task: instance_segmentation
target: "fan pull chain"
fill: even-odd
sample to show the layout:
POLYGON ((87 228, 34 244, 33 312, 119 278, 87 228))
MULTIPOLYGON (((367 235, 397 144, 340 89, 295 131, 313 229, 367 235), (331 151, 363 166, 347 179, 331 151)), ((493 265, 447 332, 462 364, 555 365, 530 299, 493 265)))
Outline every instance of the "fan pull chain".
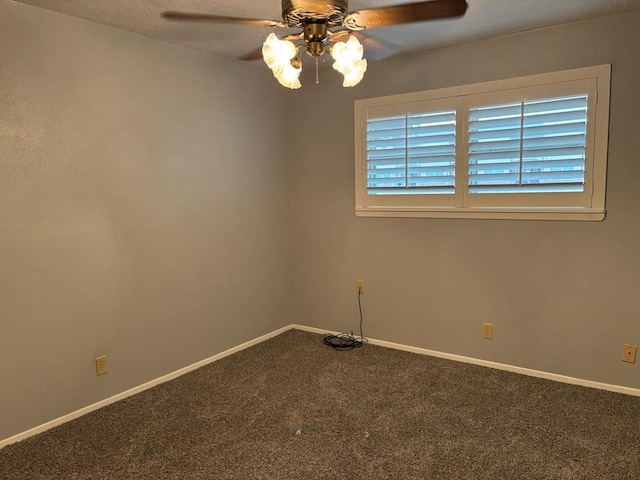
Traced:
POLYGON ((315 66, 316 84, 319 84, 319 70, 318 61, 318 57, 315 57, 315 66))

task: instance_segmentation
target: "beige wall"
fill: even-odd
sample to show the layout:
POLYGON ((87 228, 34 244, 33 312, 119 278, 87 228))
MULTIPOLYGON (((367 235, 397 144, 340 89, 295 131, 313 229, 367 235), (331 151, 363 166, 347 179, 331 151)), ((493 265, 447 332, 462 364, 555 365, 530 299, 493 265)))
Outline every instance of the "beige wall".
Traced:
POLYGON ((321 138, 315 139, 311 133, 292 138, 292 151, 305 152, 291 159, 292 223, 295 307, 293 317, 302 323, 339 331, 358 330, 355 279, 366 280, 364 335, 379 339, 617 385, 640 388, 640 366, 620 362, 623 342, 640 343, 638 303, 640 279, 640 148, 637 143, 640 65, 637 38, 640 12, 632 13, 396 57, 371 64, 362 84, 352 89, 342 89, 334 71, 323 72, 320 86, 308 85, 302 100, 289 105, 290 130, 310 116, 321 120, 321 138), (353 101, 357 99, 472 83, 607 63, 613 64, 607 218, 601 223, 523 221, 356 218, 354 214, 353 101), (481 322, 494 323, 494 341, 481 340, 481 322))
POLYGON ((639 66, 636 44, 639 12, 413 54, 372 63, 362 85, 345 90, 333 69, 321 71, 321 85, 315 85, 307 68, 302 91, 281 89, 260 66, 249 66, 195 53, 95 24, 0 0, 0 440, 294 322, 339 331, 358 329, 354 280, 365 279, 365 334, 375 338, 618 385, 640 388, 639 366, 619 362, 623 342, 640 343, 635 301, 640 277, 640 214, 640 150, 636 144, 639 66), (354 214, 353 99, 462 84, 612 62, 613 67, 607 220, 599 223, 357 218, 354 214), (109 354, 110 374, 97 378, 92 365, 95 355, 109 354), (494 341, 480 340, 480 323, 494 323, 494 341))
POLYGON ((0 0, 0 440, 163 375, 290 323, 289 195, 280 108, 284 91, 269 78, 255 80, 259 67, 225 61, 77 19, 0 0), (98 354, 108 354, 110 373, 96 378, 93 361, 98 354))

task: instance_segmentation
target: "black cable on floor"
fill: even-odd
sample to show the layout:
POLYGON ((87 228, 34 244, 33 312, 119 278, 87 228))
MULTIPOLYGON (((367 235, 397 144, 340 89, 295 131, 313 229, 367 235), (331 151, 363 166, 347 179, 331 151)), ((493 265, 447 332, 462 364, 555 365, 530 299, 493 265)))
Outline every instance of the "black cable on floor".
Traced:
POLYGON ((363 316, 361 298, 362 293, 358 291, 357 295, 360 319, 360 338, 354 337, 353 332, 349 334, 344 333, 336 335, 330 334, 326 334, 323 339, 323 343, 331 347, 336 350, 341 351, 350 350, 361 347, 367 341, 363 335, 363 316))

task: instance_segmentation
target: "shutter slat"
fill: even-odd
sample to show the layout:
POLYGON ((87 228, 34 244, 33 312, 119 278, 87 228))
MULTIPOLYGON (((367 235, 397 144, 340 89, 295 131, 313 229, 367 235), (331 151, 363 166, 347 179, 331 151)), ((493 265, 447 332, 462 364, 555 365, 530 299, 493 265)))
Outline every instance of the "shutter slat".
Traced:
POLYGON ((367 122, 367 132, 378 131, 383 130, 404 129, 405 125, 405 116, 399 116, 397 117, 389 117, 378 119, 369 119, 367 122))
POLYGON ((368 194, 371 195, 433 195, 454 194, 455 192, 454 187, 419 187, 397 188, 390 187, 388 188, 384 188, 368 187, 368 194))
POLYGON ((400 161, 405 162, 405 158, 404 151, 396 150, 380 150, 376 151, 367 153, 368 160, 377 160, 386 159, 391 162, 400 161))
POLYGON ((438 145, 440 146, 422 147, 414 147, 408 149, 408 157, 411 158, 427 156, 432 155, 455 155, 455 147, 448 145, 438 145))
POLYGON ((475 153, 469 156, 469 164, 472 165, 484 163, 498 162, 505 161, 511 161, 520 162, 520 150, 503 150, 505 151, 489 152, 475 153))
POLYGON ((483 143, 498 138, 506 140, 519 140, 520 136, 520 123, 515 126, 513 125, 509 128, 498 130, 486 130, 471 132, 469 134, 469 142, 473 144, 478 143, 483 143))
POLYGON ((523 159, 524 162, 534 160, 555 159, 559 159, 563 158, 572 159, 580 158, 584 159, 585 149, 582 147, 572 147, 570 148, 550 148, 534 149, 524 152, 523 159))
POLYGON ((443 123, 455 124, 455 112, 451 111, 446 112, 428 113, 408 114, 407 122, 410 127, 417 125, 433 125, 443 123))
POLYGON ((500 105, 479 107, 470 109, 469 118, 470 123, 478 121, 486 121, 508 117, 520 117, 521 111, 521 105, 519 101, 518 103, 500 105))
POLYGON ((535 168, 550 168, 570 170, 577 170, 584 171, 584 158, 576 158, 574 159, 550 160, 531 160, 522 163, 522 171, 525 172, 530 171, 535 168))
POLYGON ((469 174, 469 183, 473 185, 495 185, 502 184, 506 185, 513 184, 518 184, 520 178, 518 172, 509 172, 493 173, 485 172, 487 173, 475 174, 469 174))
POLYGON ((388 167, 372 169, 368 169, 368 178, 383 178, 387 176, 393 175, 399 177, 404 177, 406 170, 404 165, 393 167, 388 167))
MULTIPOLYGON (((522 183, 526 184, 539 183, 583 183, 583 171, 551 171, 547 172, 524 173, 522 176, 522 183)), ((469 182, 474 185, 485 184, 497 185, 502 184, 506 185, 517 184, 521 181, 519 173, 515 172, 506 172, 502 173, 493 173, 469 174, 469 182)))
MULTIPOLYGON (((581 159, 584 166, 584 148, 577 147, 571 148, 544 149, 532 150, 524 153, 522 160, 525 163, 529 161, 543 161, 546 159, 552 161, 565 158, 569 161, 577 159, 581 159)), ((470 155, 469 160, 470 166, 495 163, 500 163, 513 162, 520 163, 519 151, 511 150, 506 150, 499 152, 489 152, 470 155)))
POLYGON ((581 121, 586 123, 586 112, 551 112, 547 113, 534 115, 525 115, 524 120, 524 126, 529 128, 534 126, 565 123, 577 123, 581 121), (580 113, 580 115, 576 115, 576 113, 580 113))
POLYGON ((523 148, 525 151, 547 149, 554 149, 554 147, 563 148, 568 148, 581 147, 583 150, 586 143, 586 133, 578 135, 567 135, 554 137, 546 136, 548 137, 525 138, 523 142, 523 148))
POLYGON ((544 171, 527 173, 523 173, 522 178, 522 182, 527 184, 534 183, 583 183, 584 179, 584 175, 582 171, 572 171, 544 171))
POLYGON ((403 168, 406 163, 404 157, 393 159, 395 158, 386 158, 388 157, 369 159, 367 163, 367 170, 374 169, 378 169, 388 167, 398 167, 402 166, 403 168))
POLYGON ((383 188, 389 188, 391 187, 396 188, 405 186, 405 178, 395 179, 392 178, 388 179, 381 178, 383 179, 368 179, 368 187, 383 188))
POLYGON ((435 134, 420 135, 412 136, 408 138, 408 147, 415 147, 440 146, 445 145, 453 147, 455 143, 455 135, 450 133, 442 135, 441 134, 433 135, 435 134))
POLYGON ((449 155, 412 155, 410 158, 408 163, 409 167, 416 165, 431 165, 435 166, 442 165, 455 166, 455 156, 453 153, 449 155))
POLYGON ((519 115, 518 117, 502 118, 492 120, 474 121, 470 121, 469 126, 469 131, 473 133, 486 131, 490 132, 514 129, 520 130, 521 123, 519 115))
POLYGON ((406 180, 410 185, 408 186, 428 186, 432 187, 435 186, 439 187, 446 186, 454 186, 454 179, 446 177, 411 177, 406 180))
POLYGON ((404 149, 406 144, 404 139, 382 139, 369 142, 367 149, 367 151, 374 151, 392 149, 404 149))
POLYGON ((508 193, 560 193, 581 192, 583 189, 583 185, 579 184, 529 184, 525 185, 508 186, 502 185, 495 186, 493 185, 471 185, 469 188, 469 192, 473 194, 484 193, 497 193, 501 194, 508 193))
POLYGON ((398 139, 404 138, 404 132, 405 132, 404 128, 388 129, 371 131, 367 132, 367 142, 379 140, 398 139))
POLYGON ((533 138, 554 135, 552 136, 557 136, 575 134, 584 134, 586 128, 584 122, 576 122, 574 123, 558 124, 527 127, 524 132, 524 138, 533 138))
POLYGON ((469 153, 472 154, 478 153, 501 152, 520 152, 520 140, 502 140, 498 139, 495 141, 485 141, 487 142, 469 144, 469 153))
POLYGON ((586 111, 588 96, 586 95, 580 95, 576 96, 560 97, 555 98, 538 100, 531 100, 525 103, 525 113, 529 113, 546 112, 556 110, 582 110, 586 111))
POLYGON ((441 166, 413 166, 408 169, 410 178, 414 175, 425 175, 430 174, 444 177, 449 176, 453 176, 454 172, 454 168, 444 168, 441 166))
POLYGON ((520 161, 516 162, 490 162, 479 164, 475 164, 469 168, 469 174, 481 175, 484 171, 509 171, 518 172, 520 169, 520 161))

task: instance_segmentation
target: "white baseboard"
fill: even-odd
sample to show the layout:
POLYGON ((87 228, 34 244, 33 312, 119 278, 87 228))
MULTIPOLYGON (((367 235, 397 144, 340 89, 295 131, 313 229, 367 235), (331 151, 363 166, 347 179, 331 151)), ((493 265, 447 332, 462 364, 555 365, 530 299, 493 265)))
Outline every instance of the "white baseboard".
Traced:
POLYGON ((279 335, 293 328, 293 325, 289 325, 254 339, 193 364, 175 371, 113 396, 90 405, 60 417, 16 435, 0 441, 0 449, 10 444, 18 442, 75 419, 106 406, 181 376, 194 370, 243 350, 258 344, 264 341, 279 335))
MULTIPOLYGON (((425 355, 472 364, 511 372, 555 381, 570 384, 636 396, 640 397, 640 389, 638 389, 592 381, 536 370, 505 364, 431 350, 385 341, 367 338, 367 343, 384 347, 425 355)), ((338 334, 339 332, 328 331, 302 325, 294 324, 293 328, 299 330, 322 334, 338 334)))
MULTIPOLYGON (((181 376, 192 371, 255 345, 293 329, 321 334, 329 333, 334 334, 340 333, 297 324, 291 324, 252 340, 148 382, 50 421, 21 433, 0 441, 0 449, 10 444, 15 443, 80 417, 86 414, 181 376)), ((640 397, 640 389, 625 387, 586 380, 494 362, 441 352, 390 342, 368 338, 366 342, 370 344, 425 355, 482 366, 560 382, 636 396, 640 397)))

